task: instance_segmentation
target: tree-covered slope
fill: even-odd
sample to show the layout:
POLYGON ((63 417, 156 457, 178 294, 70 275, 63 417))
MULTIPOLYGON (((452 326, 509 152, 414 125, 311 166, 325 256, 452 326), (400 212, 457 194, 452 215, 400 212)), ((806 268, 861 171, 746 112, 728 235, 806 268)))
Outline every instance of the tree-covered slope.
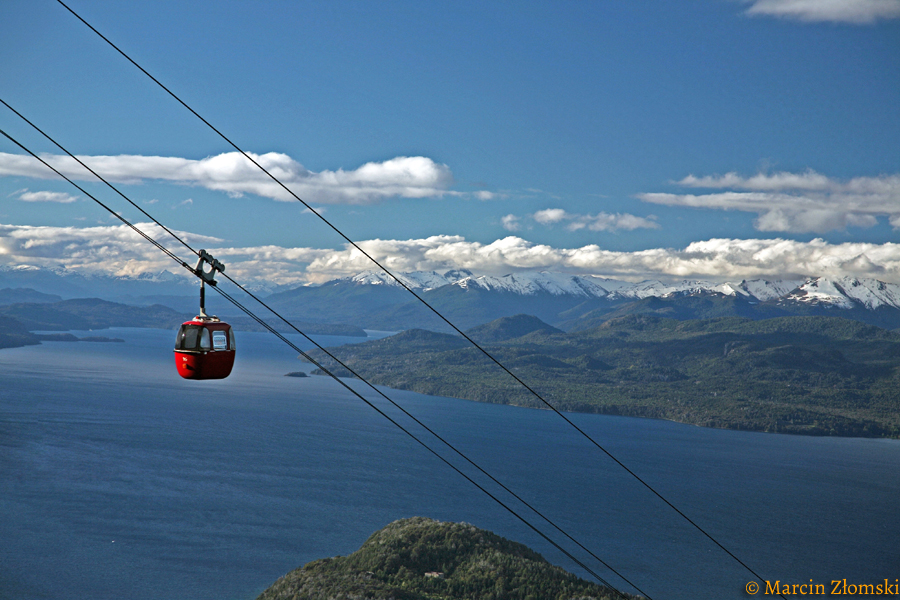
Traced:
POLYGON ((598 326, 607 321, 630 315, 644 314, 681 320, 693 320, 731 317, 735 316, 756 320, 793 316, 814 316, 833 317, 854 320, 887 329, 900 329, 900 310, 892 306, 881 306, 872 310, 859 305, 843 308, 828 304, 815 304, 795 302, 779 299, 762 302, 757 302, 747 298, 711 293, 673 295, 663 298, 654 296, 632 301, 606 303, 589 311, 575 310, 562 313, 552 323, 567 331, 584 331, 598 326))
POLYGON ((469 337, 479 343, 485 343, 498 342, 518 338, 538 331, 550 334, 557 333, 562 333, 562 331, 545 323, 535 316, 520 314, 513 316, 500 318, 485 324, 472 328, 466 332, 469 337))
POLYGON ((0 316, 0 348, 6 348, 19 347, 29 345, 34 345, 40 343, 38 337, 28 331, 27 327, 19 321, 10 317, 0 316))
POLYGON ((285 575, 259 596, 258 600, 380 599, 413 600, 595 600, 620 597, 606 588, 580 579, 549 563, 529 548, 468 524, 449 523, 418 517, 394 522, 372 535, 359 550, 347 556, 314 561, 285 575))
POLYGON ((186 319, 184 315, 164 306, 139 307, 106 301, 96 298, 82 298, 50 303, 18 303, 0 306, 0 314, 14 318, 23 323, 30 331, 45 330, 77 330, 104 329, 110 327, 142 327, 175 328, 186 319))
POLYGON ((28 302, 29 303, 46 303, 57 302, 62 300, 61 296, 50 294, 46 294, 27 288, 4 288, 0 290, 0 305, 28 302))
MULTIPOLYGON (((626 315, 589 330, 565 333, 530 325, 531 332, 519 337, 486 342, 487 350, 558 409, 667 419, 704 426, 763 431, 825 435, 900 437, 900 334, 855 321, 829 317, 787 317, 757 320, 736 317, 683 321, 650 315, 626 315)), ((390 338, 333 349, 334 354, 373 383, 429 394, 541 408, 545 406, 458 336, 409 330, 390 338)), ((487 331, 509 330, 500 324, 487 331)))

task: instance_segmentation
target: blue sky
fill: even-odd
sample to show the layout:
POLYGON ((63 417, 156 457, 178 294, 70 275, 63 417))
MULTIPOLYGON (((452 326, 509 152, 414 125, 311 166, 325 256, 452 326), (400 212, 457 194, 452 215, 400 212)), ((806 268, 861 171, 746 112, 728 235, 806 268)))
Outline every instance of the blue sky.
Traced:
MULTIPOLYGON (((491 275, 534 269, 598 274, 626 279, 665 278, 741 279, 810 276, 862 276, 900 283, 900 105, 900 0, 702 0, 678 2, 198 2, 70 0, 70 6, 238 144, 284 175, 286 182, 335 225, 398 271, 464 268, 491 275)), ((0 8, 0 97, 121 186, 123 191, 161 221, 208 248, 240 276, 289 283, 319 281, 369 268, 338 237, 295 201, 285 201, 222 141, 53 0, 7 0, 0 8)), ((6 139, 0 141, 0 266, 24 264, 131 273, 177 268, 149 245, 136 240, 69 184, 53 179, 6 139)), ((9 111, 0 106, 0 127, 37 152, 60 154, 9 111)), ((99 184, 84 184, 135 222, 146 221, 99 184)), ((81 181, 90 178, 58 163, 81 181)))

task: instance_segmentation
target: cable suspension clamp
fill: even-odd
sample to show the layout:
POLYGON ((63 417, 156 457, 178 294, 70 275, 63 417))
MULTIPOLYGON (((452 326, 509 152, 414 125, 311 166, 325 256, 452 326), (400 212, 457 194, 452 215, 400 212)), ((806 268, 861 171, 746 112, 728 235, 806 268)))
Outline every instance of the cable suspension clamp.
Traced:
POLYGON ((214 279, 216 271, 224 273, 225 269, 225 265, 211 256, 206 250, 202 249, 199 252, 199 258, 196 266, 194 270, 195 274, 203 281, 215 287, 216 283, 214 279), (208 264, 211 268, 208 272, 203 269, 204 263, 208 264))
POLYGON ((214 258, 205 250, 201 249, 199 252, 199 258, 196 266, 193 272, 201 279, 200 300, 200 315, 196 318, 201 319, 210 319, 219 320, 215 317, 209 317, 205 311, 205 284, 208 283, 213 286, 216 286, 215 275, 217 271, 224 273, 225 269, 224 264, 214 258), (209 265, 210 269, 209 271, 204 270, 204 263, 209 265))

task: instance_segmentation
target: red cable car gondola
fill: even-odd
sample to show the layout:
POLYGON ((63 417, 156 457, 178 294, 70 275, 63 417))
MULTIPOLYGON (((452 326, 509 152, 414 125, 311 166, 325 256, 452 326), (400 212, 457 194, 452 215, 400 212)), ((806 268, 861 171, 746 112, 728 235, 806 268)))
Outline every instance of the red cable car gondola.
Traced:
POLYGON ((179 374, 185 379, 220 379, 228 377, 232 370, 236 352, 235 338, 231 326, 217 318, 199 314, 193 319, 182 324, 176 338, 175 355, 176 366, 179 374))
POLYGON ((187 379, 222 379, 228 377, 232 370, 236 352, 236 346, 234 333, 230 325, 213 316, 205 315, 205 282, 215 285, 214 276, 216 270, 224 271, 224 265, 212 258, 205 250, 200 250, 200 259, 194 271, 201 279, 200 302, 200 314, 181 325, 176 337, 175 360, 179 375, 187 379), (212 267, 210 273, 203 272, 203 262, 208 262, 212 267))

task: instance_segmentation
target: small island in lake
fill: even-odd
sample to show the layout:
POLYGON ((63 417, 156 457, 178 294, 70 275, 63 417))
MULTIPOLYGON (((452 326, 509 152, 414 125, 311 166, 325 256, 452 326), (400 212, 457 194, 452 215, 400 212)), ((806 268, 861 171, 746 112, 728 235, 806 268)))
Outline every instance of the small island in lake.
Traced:
POLYGON ((525 546, 465 523, 451 523, 416 517, 393 522, 375 533, 355 552, 347 556, 316 560, 283 576, 259 596, 257 600, 285 600, 329 598, 350 600, 356 598, 419 600, 468 600, 550 598, 561 600, 611 600, 622 596, 609 588, 583 580, 548 562, 539 554, 525 546))
POLYGON ((38 340, 43 341, 70 342, 92 342, 109 343, 107 342, 121 343, 125 341, 123 338, 113 338, 105 336, 88 336, 80 338, 70 333, 50 333, 48 334, 35 334, 38 340))

